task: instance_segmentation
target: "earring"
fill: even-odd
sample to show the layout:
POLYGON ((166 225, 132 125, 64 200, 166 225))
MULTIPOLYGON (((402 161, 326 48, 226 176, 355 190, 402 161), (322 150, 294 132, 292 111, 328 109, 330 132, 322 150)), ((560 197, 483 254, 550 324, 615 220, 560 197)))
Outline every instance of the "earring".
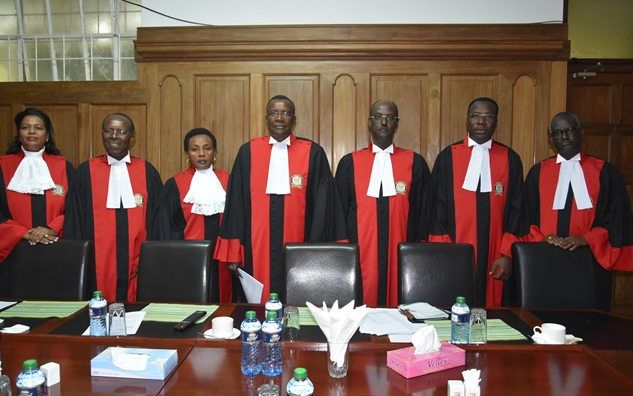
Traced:
POLYGON ((215 162, 217 158, 216 157, 214 154, 213 161, 215 162))
POLYGON ((186 161, 189 165, 190 162, 189 157, 188 159, 187 157, 186 161))

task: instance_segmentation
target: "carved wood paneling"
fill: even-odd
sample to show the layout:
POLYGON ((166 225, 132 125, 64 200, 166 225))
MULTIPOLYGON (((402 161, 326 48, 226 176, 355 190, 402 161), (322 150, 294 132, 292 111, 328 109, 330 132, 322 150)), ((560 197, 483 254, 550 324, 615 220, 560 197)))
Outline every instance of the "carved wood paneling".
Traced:
MULTIPOLYGON (((216 136, 218 144, 216 166, 230 171, 236 154, 240 146, 250 138, 249 133, 250 120, 254 116, 250 108, 250 85, 249 76, 245 75, 238 76, 234 75, 198 75, 195 80, 196 88, 195 114, 196 126, 207 128, 216 136)), ((183 131, 179 146, 182 146, 182 141, 187 131, 183 131)), ((263 112, 259 119, 263 121, 263 112)))
POLYGON ((12 113, 12 109, 10 105, 2 105, 0 108, 0 127, 2 132, 0 134, 0 155, 4 155, 8 146, 13 140, 16 133, 16 129, 13 120, 14 115, 12 113))
MULTIPOLYGON (((512 110, 512 141, 511 145, 518 154, 525 160, 530 158, 534 161, 536 134, 535 130, 536 114, 536 89, 534 80, 528 76, 522 76, 515 82, 513 93, 514 100, 512 110)), ((526 160, 526 166, 524 166, 524 173, 526 176, 530 166, 530 162, 526 160)))
POLYGON ((360 113, 360 109, 357 109, 357 87, 352 76, 345 74, 338 77, 335 81, 333 86, 332 113, 332 131, 333 139, 336 143, 331 162, 333 166, 333 172, 336 173, 336 168, 340 160, 344 155, 357 149, 358 146, 367 141, 367 129, 363 127, 368 124, 360 122, 357 126, 357 117, 349 116, 360 113), (365 129, 365 134, 359 131, 365 129))
POLYGON ((182 141, 183 136, 182 101, 183 103, 182 90, 182 84, 176 76, 168 75, 161 80, 159 85, 160 129, 159 135, 154 138, 148 140, 148 144, 152 145, 152 148, 159 150, 160 155, 153 165, 161 170, 161 175, 164 181, 180 171, 185 167, 183 155, 182 141))

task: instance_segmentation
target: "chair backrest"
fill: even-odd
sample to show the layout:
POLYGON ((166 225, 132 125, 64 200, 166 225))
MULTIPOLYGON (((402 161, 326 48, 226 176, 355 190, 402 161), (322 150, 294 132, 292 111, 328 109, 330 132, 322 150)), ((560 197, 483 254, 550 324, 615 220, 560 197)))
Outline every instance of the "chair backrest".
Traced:
POLYGON ((285 304, 303 304, 307 301, 319 306, 325 301, 329 306, 337 299, 340 307, 354 300, 356 305, 362 305, 362 287, 360 277, 358 244, 332 243, 286 243, 284 255, 285 267, 285 304))
POLYGON ((163 240, 159 241, 146 241, 141 244, 141 248, 138 271, 137 296, 137 301, 168 302, 209 302, 211 293, 211 241, 203 240, 163 240))
POLYGON ((400 243, 398 247, 399 275, 399 303, 403 304, 417 302, 426 302, 432 305, 441 306, 452 306, 457 296, 464 296, 468 304, 472 306, 476 299, 474 247, 469 244, 457 244, 422 242, 420 243, 400 243))
POLYGON ((42 244, 31 245, 26 241, 20 241, 7 259, 9 266, 9 295, 16 299, 73 300, 82 301, 89 300, 91 292, 90 278, 94 265, 94 250, 92 240, 83 240, 61 239, 54 243, 46 245, 42 244))
POLYGON ((589 247, 581 247, 572 252, 546 243, 528 243, 522 242, 513 244, 512 248, 513 260, 513 270, 515 275, 516 289, 516 304, 521 307, 540 308, 576 308, 593 309, 597 307, 596 300, 596 293, 593 268, 593 256, 589 247))

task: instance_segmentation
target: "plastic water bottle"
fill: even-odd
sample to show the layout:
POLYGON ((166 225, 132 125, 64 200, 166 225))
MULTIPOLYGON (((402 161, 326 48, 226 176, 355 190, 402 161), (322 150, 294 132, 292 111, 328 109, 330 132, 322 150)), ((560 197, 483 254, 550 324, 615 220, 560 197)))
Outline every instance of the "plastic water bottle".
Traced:
POLYGON ((107 334, 106 318, 107 314, 107 301, 103 297, 102 291, 95 291, 92 298, 89 303, 90 329, 90 336, 106 336, 107 334))
POLYGON ((459 295, 456 299, 456 303, 452 306, 451 313, 451 343, 456 344, 469 344, 470 324, 470 308, 465 302, 465 297, 459 295))
POLYGON ((267 318, 262 325, 262 371, 265 376, 278 376, 282 371, 282 325, 275 312, 271 311, 267 313, 267 318))
POLYGON ((280 321, 282 317, 282 304, 280 300, 278 298, 278 294, 276 293, 270 293, 270 298, 265 304, 265 315, 266 319, 269 312, 273 311, 277 313, 277 317, 280 321))
POLYGON ((294 372, 294 376, 289 382, 287 386, 287 392, 288 396, 309 396, 313 395, 314 391, 314 385, 307 376, 307 370, 304 368, 295 368, 294 372))
POLYGON ((8 376, 6 375, 2 375, 1 366, 1 360, 0 362, 0 396, 12 396, 12 390, 10 380, 8 376))
POLYGON ((241 333, 242 350, 241 363, 241 369, 242 373, 248 376, 253 376, 259 374, 262 368, 261 357, 261 324, 256 317, 256 313, 253 311, 247 311, 245 316, 246 316, 240 327, 241 333))
POLYGON ((34 359, 24 361, 23 366, 23 370, 17 377, 16 383, 17 393, 20 396, 35 396, 46 395, 46 389, 45 385, 46 377, 44 373, 39 368, 37 361, 34 359))

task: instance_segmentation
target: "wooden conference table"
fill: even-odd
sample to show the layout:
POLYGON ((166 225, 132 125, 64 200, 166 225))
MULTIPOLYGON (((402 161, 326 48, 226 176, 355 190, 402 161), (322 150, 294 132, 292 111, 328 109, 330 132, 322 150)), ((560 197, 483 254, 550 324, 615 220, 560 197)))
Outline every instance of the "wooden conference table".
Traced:
MULTIPOLYGON (((597 311, 555 311, 500 308, 488 310, 488 318, 500 318, 526 335, 531 334, 531 327, 553 319, 567 326, 569 332, 586 340, 579 345, 559 346, 534 345, 528 342, 494 342, 481 346, 466 346, 466 366, 414 378, 408 380, 386 367, 386 351, 407 346, 390 343, 386 337, 358 335, 350 345, 349 370, 347 378, 335 379, 328 377, 325 346, 320 330, 303 326, 301 330, 302 341, 283 343, 283 372, 279 377, 267 378, 262 375, 247 377, 240 373, 240 340, 208 340, 198 334, 211 326, 210 319, 182 333, 172 332, 170 323, 144 322, 136 335, 120 338, 78 336, 88 324, 86 309, 64 319, 51 319, 29 324, 33 330, 26 334, 1 334, 0 339, 3 373, 9 375, 13 384, 24 360, 35 357, 40 364, 55 360, 61 367, 61 383, 49 389, 51 395, 96 395, 103 394, 158 395, 257 394, 257 387, 266 382, 272 382, 280 386, 282 395, 295 367, 306 367, 310 378, 315 384, 315 395, 447 395, 447 380, 460 379, 463 369, 476 368, 482 370, 481 395, 598 395, 633 394, 633 321, 597 311), (90 359, 109 346, 127 346, 178 349, 178 367, 163 381, 90 377, 90 359)), ((215 311, 212 317, 228 315, 240 319, 247 307, 225 304, 215 311)), ((129 304, 127 311, 135 310, 144 304, 129 304)), ((6 326, 20 319, 7 320, 6 326)))

